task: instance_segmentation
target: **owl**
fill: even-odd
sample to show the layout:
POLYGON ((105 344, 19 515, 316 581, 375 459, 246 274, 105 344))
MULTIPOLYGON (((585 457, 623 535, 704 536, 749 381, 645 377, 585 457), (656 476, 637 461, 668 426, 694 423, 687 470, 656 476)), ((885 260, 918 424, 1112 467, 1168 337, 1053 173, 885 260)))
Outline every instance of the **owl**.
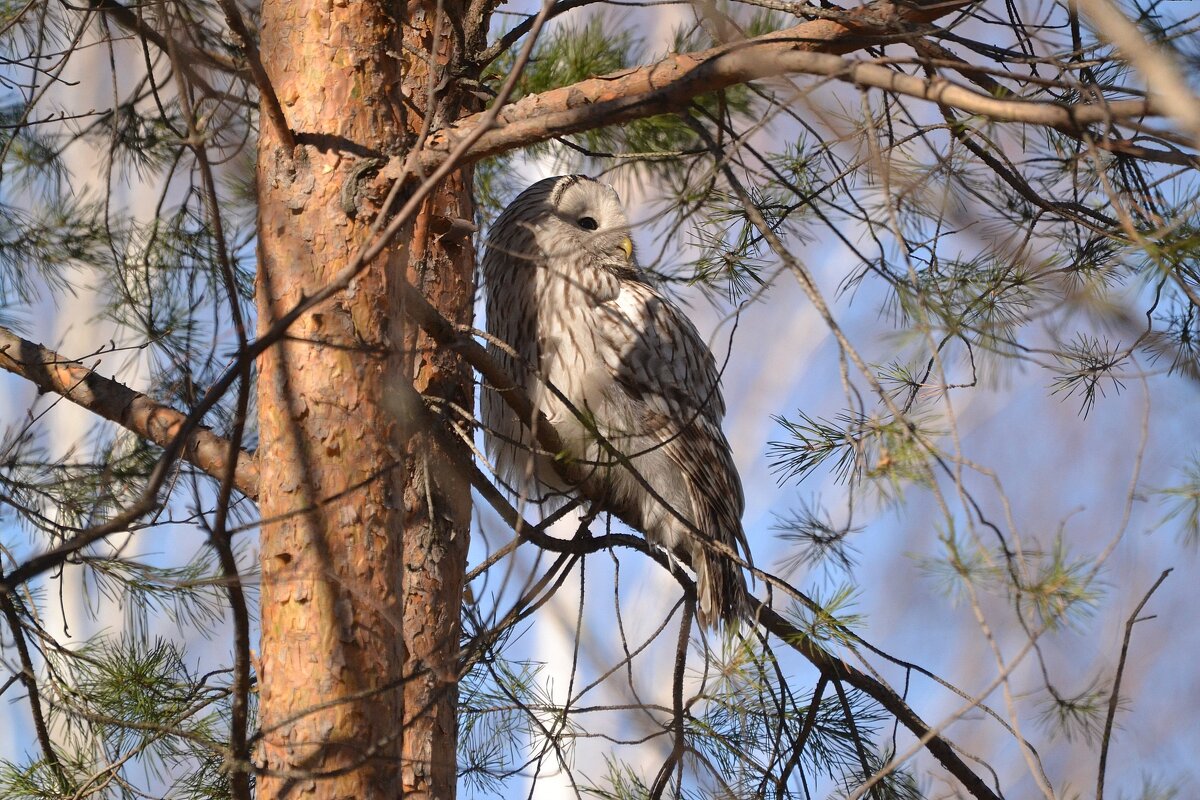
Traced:
MULTIPOLYGON (((614 188, 582 175, 547 178, 528 187, 505 209, 492 226, 482 267, 491 355, 553 425, 571 458, 582 471, 585 495, 678 558, 696 573, 698 618, 709 627, 736 622, 745 610, 746 586, 740 566, 728 556, 739 548, 750 559, 741 521, 745 498, 721 424, 725 411, 714 358, 689 319, 638 269, 626 216, 614 188)), ((560 501, 579 487, 563 484, 549 455, 540 454, 534 435, 518 420, 498 391, 484 385, 481 402, 486 445, 501 477, 525 499, 539 503, 560 501)))

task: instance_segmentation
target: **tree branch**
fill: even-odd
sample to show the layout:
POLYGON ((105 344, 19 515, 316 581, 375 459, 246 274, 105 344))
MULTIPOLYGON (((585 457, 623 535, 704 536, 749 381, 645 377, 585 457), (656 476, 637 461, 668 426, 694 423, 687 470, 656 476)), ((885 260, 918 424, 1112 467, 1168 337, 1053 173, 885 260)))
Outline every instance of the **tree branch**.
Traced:
POLYGON ((262 99, 262 112, 274 127, 276 135, 289 152, 296 148, 296 140, 284 113, 281 103, 265 70, 255 37, 248 29, 236 5, 234 0, 216 0, 224 13, 231 33, 235 41, 242 50, 250 73, 262 99))
POLYGON ((1099 34, 1112 42, 1126 57, 1143 78, 1155 105, 1191 135, 1194 146, 1200 146, 1200 105, 1174 55, 1168 48, 1153 44, 1112 0, 1076 0, 1099 34))
POLYGON ((900 695, 884 684, 859 670, 821 647, 782 616, 756 599, 751 598, 751 615, 770 632, 801 654, 831 680, 844 681, 872 698, 886 709, 917 738, 924 741, 924 746, 948 772, 952 774, 973 797, 996 800, 997 796, 955 752, 949 741, 936 734, 904 700, 900 695))
MULTIPOLYGON (((115 0, 90 0, 90 7, 94 10, 102 13, 117 23, 120 27, 149 42, 165 54, 169 54, 171 47, 168 37, 158 31, 145 22, 138 14, 115 0)), ((227 58, 200 48, 184 47, 180 50, 183 57, 182 66, 189 76, 207 91, 213 91, 211 86, 197 75, 193 66, 193 61, 224 73, 248 79, 247 72, 227 58)))
POLYGON ((60 790, 66 793, 71 787, 54 747, 47 725, 34 666, 27 643, 23 626, 13 597, 4 593, 0 593, 0 611, 7 620, 17 650, 20 663, 20 672, 16 675, 22 682, 26 689, 36 735, 43 754, 44 761, 49 765, 59 784, 60 790))
MULTIPOLYGON (((41 392, 57 394, 119 425, 137 435, 163 447, 168 447, 184 424, 186 415, 133 390, 49 349, 21 338, 8 329, 0 327, 0 368, 25 378, 35 384, 41 392)), ((229 442, 208 430, 198 429, 187 438, 180 456, 209 475, 220 481, 228 472, 229 442)), ((253 454, 243 451, 238 459, 234 482, 239 491, 253 499, 257 497, 259 477, 257 463, 253 454)))
POLYGON ((1162 572, 1156 581, 1146 593, 1127 620, 1117 668, 1110 696, 1104 729, 1102 736, 1098 770, 1096 800, 1103 800, 1106 765, 1111 742, 1113 725, 1120 699, 1119 692, 1129 650, 1134 625, 1143 619, 1139 615, 1152 596, 1173 570, 1169 568, 1162 572))
MULTIPOLYGON (((469 115, 434 133, 419 160, 426 171, 433 169, 470 134, 479 136, 463 157, 469 162, 577 132, 683 110, 698 96, 746 82, 788 74, 809 74, 913 97, 997 121, 1022 122, 1080 134, 1090 125, 1163 114, 1159 101, 1131 100, 1073 104, 998 98, 939 77, 929 79, 898 72, 887 66, 840 56, 878 40, 895 40, 897 33, 915 35, 909 28, 962 9, 971 3, 962 1, 911 6, 879 2, 847 11, 842 20, 818 19, 781 31, 695 53, 671 55, 654 64, 624 70, 530 96, 499 110, 490 130, 478 135, 484 114, 469 115)), ((403 177, 403 159, 394 159, 382 173, 389 178, 403 177)))

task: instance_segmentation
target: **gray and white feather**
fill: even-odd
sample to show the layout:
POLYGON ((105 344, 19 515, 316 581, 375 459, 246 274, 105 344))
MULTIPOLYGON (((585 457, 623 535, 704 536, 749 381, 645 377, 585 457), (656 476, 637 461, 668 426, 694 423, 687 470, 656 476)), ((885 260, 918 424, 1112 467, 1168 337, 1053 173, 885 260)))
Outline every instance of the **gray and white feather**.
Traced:
MULTIPOLYGON (((736 621, 745 610, 746 584, 732 553, 750 554, 740 521, 745 499, 721 424, 725 411, 714 358, 695 329, 674 304, 645 278, 634 259, 626 214, 613 188, 581 175, 544 179, 522 192, 492 225, 483 264, 488 332, 509 347, 490 345, 491 354, 555 427, 570 456, 584 468, 586 495, 689 565, 697 574, 698 616, 705 625, 736 621)), ((538 456, 533 434, 519 422, 497 391, 484 386, 482 410, 488 448, 502 477, 528 499, 544 503, 570 493, 546 456, 538 456)))

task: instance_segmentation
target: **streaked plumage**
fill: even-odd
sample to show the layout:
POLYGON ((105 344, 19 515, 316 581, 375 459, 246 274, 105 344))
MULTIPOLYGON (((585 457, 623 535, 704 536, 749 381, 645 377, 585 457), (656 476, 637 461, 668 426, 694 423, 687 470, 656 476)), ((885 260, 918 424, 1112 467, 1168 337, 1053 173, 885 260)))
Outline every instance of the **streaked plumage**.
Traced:
MULTIPOLYGON (((720 424, 725 412, 714 359, 692 324, 641 272, 632 253, 626 216, 614 189, 584 176, 564 176, 540 181, 521 193, 492 225, 482 268, 486 291, 487 326, 491 335, 511 346, 517 357, 493 343, 490 353, 554 425, 572 457, 586 465, 589 496, 603 496, 602 506, 690 565, 697 574, 699 618, 710 625, 735 620, 743 612, 746 588, 741 568, 727 556, 703 545, 703 539, 749 555, 740 520, 745 505, 741 486, 720 424), (589 425, 624 456, 653 491, 599 445, 589 425), (555 386, 569 406, 545 388, 555 386)), ((489 449, 503 478, 538 503, 567 491, 546 457, 533 457, 533 438, 495 391, 485 386, 481 402, 489 449)))

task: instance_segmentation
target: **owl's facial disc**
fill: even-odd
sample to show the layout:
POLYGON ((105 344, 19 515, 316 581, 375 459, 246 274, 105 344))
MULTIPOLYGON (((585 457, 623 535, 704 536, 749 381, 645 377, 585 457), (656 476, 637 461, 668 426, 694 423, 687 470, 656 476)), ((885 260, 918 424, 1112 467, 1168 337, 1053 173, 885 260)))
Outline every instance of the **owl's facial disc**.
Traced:
POLYGON ((627 219, 616 192, 609 186, 581 176, 571 176, 563 179, 552 198, 554 214, 565 238, 573 242, 580 248, 597 256, 612 258, 626 263, 632 260, 633 251, 627 219))

